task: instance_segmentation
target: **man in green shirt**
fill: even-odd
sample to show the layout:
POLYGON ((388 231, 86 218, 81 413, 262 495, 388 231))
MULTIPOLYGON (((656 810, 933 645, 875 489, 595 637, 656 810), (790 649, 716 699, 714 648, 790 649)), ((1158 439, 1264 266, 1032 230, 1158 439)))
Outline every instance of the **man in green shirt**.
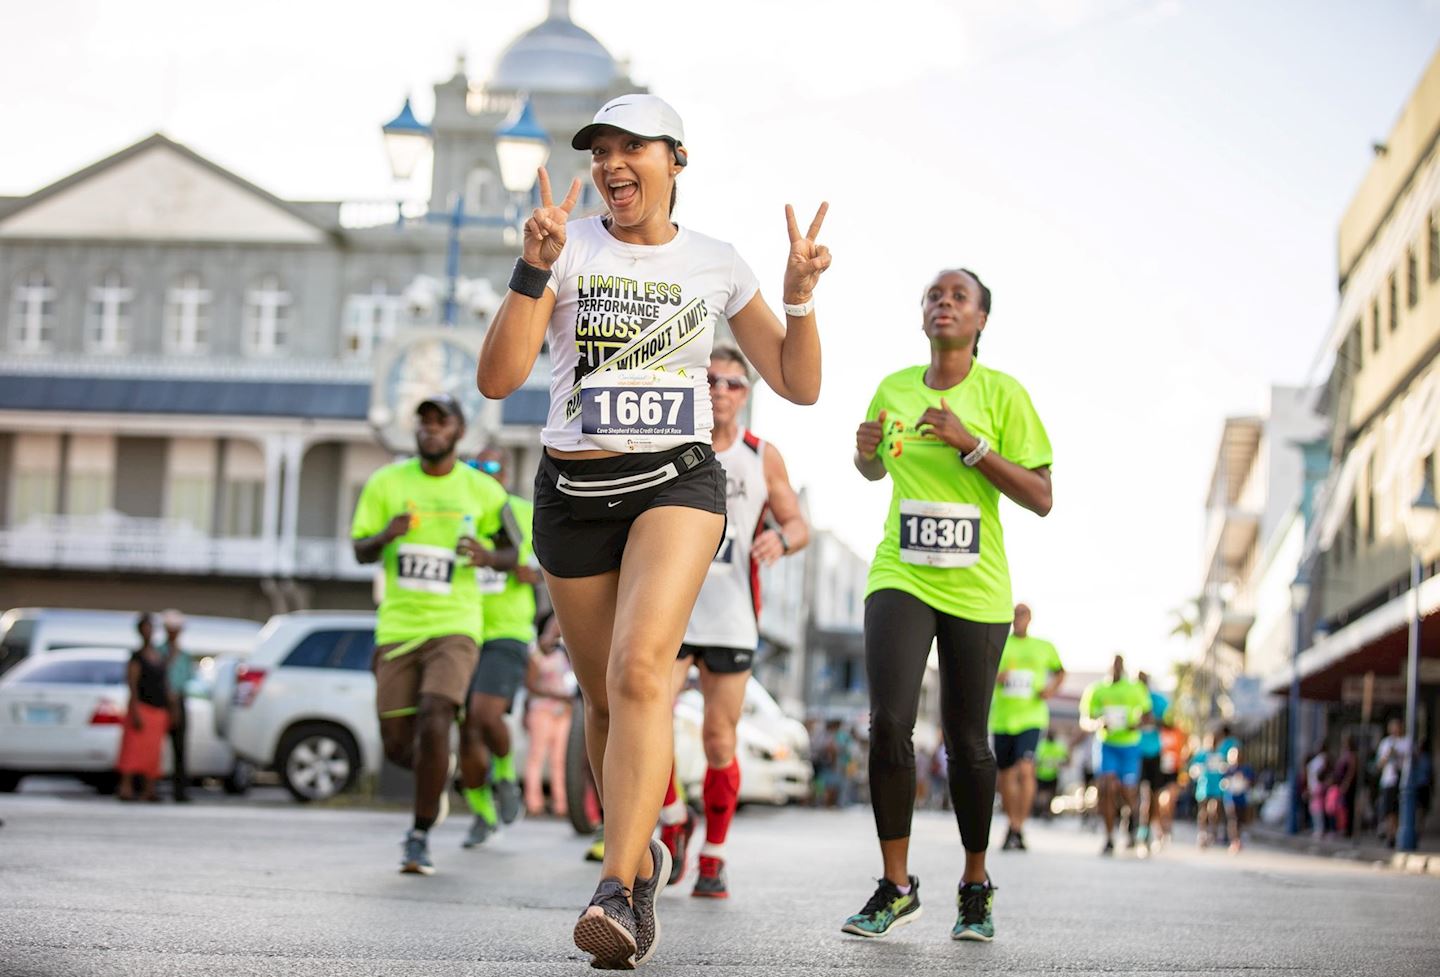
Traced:
MULTIPOLYGON (((508 570, 484 568, 477 570, 477 584, 483 608, 484 624, 479 661, 472 678, 460 742, 461 785, 475 819, 462 846, 469 849, 485 842, 501 822, 510 824, 519 816, 521 795, 516 772, 509 729, 505 720, 525 679, 531 645, 536 638, 535 621, 537 605, 535 586, 542 579, 532 549, 533 505, 528 500, 511 494, 507 500, 519 532, 518 564, 508 570)), ((477 455, 473 466, 503 488, 506 484, 505 457, 500 449, 489 447, 477 455)))
POLYGON ((1037 747, 1035 758, 1035 771, 1037 783, 1036 801, 1034 810, 1047 820, 1052 816, 1052 804, 1058 789, 1058 778, 1060 771, 1069 761, 1069 750, 1065 743, 1058 741, 1052 728, 1047 731, 1037 747))
POLYGON ((1060 688, 1065 672, 1053 643, 1027 634, 1032 616, 1030 608, 1022 603, 1015 606, 1012 634, 1007 638, 999 665, 990 714, 990 730, 993 736, 997 770, 997 786, 1009 824, 1002 850, 1026 850, 1022 829, 1036 795, 1036 753, 1042 731, 1049 725, 1049 713, 1046 701, 1060 688))
POLYGON ((1109 679, 1091 684, 1082 696, 1079 710, 1082 727, 1095 733, 1101 744, 1101 763, 1097 775, 1100 780, 1100 805, 1106 829, 1106 842, 1101 854, 1108 856, 1114 853, 1113 835, 1121 799, 1128 806, 1132 820, 1138 816, 1138 788, 1141 764, 1141 723, 1151 712, 1150 692, 1145 685, 1126 677, 1123 656, 1116 654, 1109 679))
POLYGON ((441 394, 422 401, 417 409, 417 458, 388 465, 373 474, 362 491, 351 528, 356 559, 362 563, 383 562, 385 590, 377 612, 376 647, 373 665, 383 748, 390 761, 415 772, 414 824, 403 845, 402 872, 429 875, 435 871, 428 851, 428 832, 440 819, 450 762, 449 733, 465 700, 478 657, 477 643, 482 637, 482 610, 476 583, 476 567, 506 569, 515 566, 518 553, 512 541, 521 538, 502 487, 470 466, 457 463, 457 445, 466 428, 462 411, 452 396, 441 394))

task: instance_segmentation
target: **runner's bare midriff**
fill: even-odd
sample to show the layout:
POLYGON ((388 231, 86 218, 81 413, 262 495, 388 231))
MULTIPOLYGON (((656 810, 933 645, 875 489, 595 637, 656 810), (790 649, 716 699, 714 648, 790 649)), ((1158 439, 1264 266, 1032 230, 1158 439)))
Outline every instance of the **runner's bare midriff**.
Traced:
POLYGON ((625 453, 615 451, 595 449, 574 451, 563 451, 550 447, 546 447, 546 452, 549 457, 559 460, 588 460, 618 457, 625 453))

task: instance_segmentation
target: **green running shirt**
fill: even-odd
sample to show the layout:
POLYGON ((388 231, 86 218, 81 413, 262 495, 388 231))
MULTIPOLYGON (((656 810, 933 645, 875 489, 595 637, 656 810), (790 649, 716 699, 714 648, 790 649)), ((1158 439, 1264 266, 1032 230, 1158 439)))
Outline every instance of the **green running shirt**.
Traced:
POLYGON ((1042 739, 1038 745, 1035 756, 1036 779, 1047 783, 1057 780, 1060 767, 1068 760, 1069 752, 1063 744, 1049 739, 1042 739))
POLYGON ((503 487, 491 477, 459 462, 445 477, 425 474, 418 458, 387 465, 373 474, 362 491, 352 524, 352 538, 361 539, 381 533, 393 517, 408 511, 413 516, 409 532, 386 545, 382 554, 385 577, 384 596, 377 611, 376 643, 385 644, 457 634, 482 641, 482 611, 474 567, 455 553, 468 514, 473 520, 475 537, 483 542, 502 529, 502 516, 508 497, 503 487))
POLYGON ((1116 747, 1137 746, 1141 738, 1139 726, 1142 717, 1151 707, 1150 691, 1146 685, 1130 679, 1123 679, 1118 682, 1102 681, 1091 684, 1083 694, 1079 708, 1080 716, 1094 719, 1104 716, 1108 722, 1096 733, 1101 742, 1116 747))
POLYGON ((997 682, 990 713, 990 731, 1013 736, 1032 729, 1045 729, 1049 722, 1048 704, 1039 696, 1054 673, 1064 669, 1053 644, 1043 639, 1028 636, 1022 637, 1011 635, 1007 639, 999 666, 999 673, 1008 675, 1008 681, 997 682))
MULTIPOLYGON (((511 639, 528 643, 535 640, 536 595, 533 585, 521 581, 513 571, 500 571, 478 568, 477 580, 482 596, 484 624, 484 641, 511 639)), ((532 544, 533 504, 523 498, 511 495, 508 504, 523 538, 518 543, 518 566, 529 566, 535 563, 532 544)))
POLYGON ((907 592, 940 612, 981 623, 1007 623, 1014 617, 1010 581, 999 511, 1000 491, 981 473, 964 465, 956 450, 932 435, 916 433, 915 426, 928 407, 938 407, 942 398, 972 433, 987 440, 995 453, 1029 470, 1052 464, 1050 439, 1024 388, 1014 379, 975 360, 967 377, 949 390, 932 390, 924 385, 925 365, 900 370, 881 381, 865 416, 873 421, 885 409, 888 419, 879 452, 894 487, 884 535, 870 568, 866 596, 884 588, 907 592))

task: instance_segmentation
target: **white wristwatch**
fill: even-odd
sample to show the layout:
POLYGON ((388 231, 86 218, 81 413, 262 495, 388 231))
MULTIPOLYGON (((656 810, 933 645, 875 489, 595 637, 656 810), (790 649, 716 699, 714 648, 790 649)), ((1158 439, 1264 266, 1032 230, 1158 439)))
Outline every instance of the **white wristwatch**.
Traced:
POLYGON ((959 454, 964 465, 968 467, 976 467, 990 451, 990 446, 987 440, 982 437, 979 440, 974 450, 968 454, 959 454))
POLYGON ((804 303, 799 305, 785 304, 783 306, 785 314, 790 317, 802 318, 812 313, 815 307, 815 301, 813 296, 804 303))

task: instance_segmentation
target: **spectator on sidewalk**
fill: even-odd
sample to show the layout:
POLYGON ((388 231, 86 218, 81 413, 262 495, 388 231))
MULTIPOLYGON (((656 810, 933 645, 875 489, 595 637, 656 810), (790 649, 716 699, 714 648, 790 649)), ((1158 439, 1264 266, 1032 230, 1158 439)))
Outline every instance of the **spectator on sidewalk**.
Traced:
POLYGON ((184 626, 184 616, 179 610, 169 609, 162 613, 162 625, 166 633, 163 649, 166 666, 168 691, 169 737, 172 749, 172 797, 177 804, 190 802, 188 794, 189 779, 186 764, 186 741, 188 729, 186 707, 187 687, 193 675, 194 666, 193 659, 181 648, 179 638, 184 626))
POLYGON ((1380 801, 1377 813, 1381 823, 1380 836, 1390 847, 1394 847, 1398 828, 1399 806, 1399 791, 1403 769, 1411 747, 1410 741, 1405 736, 1401 719, 1393 718, 1388 723, 1386 736, 1378 745, 1376 756, 1376 765, 1379 770, 1380 801))
POLYGON ((1354 789, 1358 770, 1358 758, 1353 734, 1346 733, 1342 738, 1339 755, 1328 776, 1324 809, 1334 833, 1340 837, 1349 837, 1351 833, 1354 789))
POLYGON ((1305 797, 1310 815, 1312 835, 1317 839, 1322 838, 1326 831, 1325 799, 1330 765, 1327 750, 1323 743, 1318 743, 1306 763, 1305 797))
POLYGON ((116 766, 120 777, 118 796, 121 801, 135 800, 137 789, 142 800, 156 802, 155 786, 162 774, 162 750, 169 723, 169 701, 165 660, 152 643, 154 626, 148 613, 141 613, 136 624, 142 645, 131 657, 126 671, 129 699, 116 766))
POLYGON ((526 678, 527 702, 525 722, 529 735, 529 746, 524 777, 524 795, 528 815, 538 815, 544 812, 543 770, 547 757, 549 762, 551 810, 556 817, 565 817, 568 813, 565 779, 566 756, 577 685, 561 636, 558 620, 552 613, 542 627, 536 646, 529 659, 526 678))

